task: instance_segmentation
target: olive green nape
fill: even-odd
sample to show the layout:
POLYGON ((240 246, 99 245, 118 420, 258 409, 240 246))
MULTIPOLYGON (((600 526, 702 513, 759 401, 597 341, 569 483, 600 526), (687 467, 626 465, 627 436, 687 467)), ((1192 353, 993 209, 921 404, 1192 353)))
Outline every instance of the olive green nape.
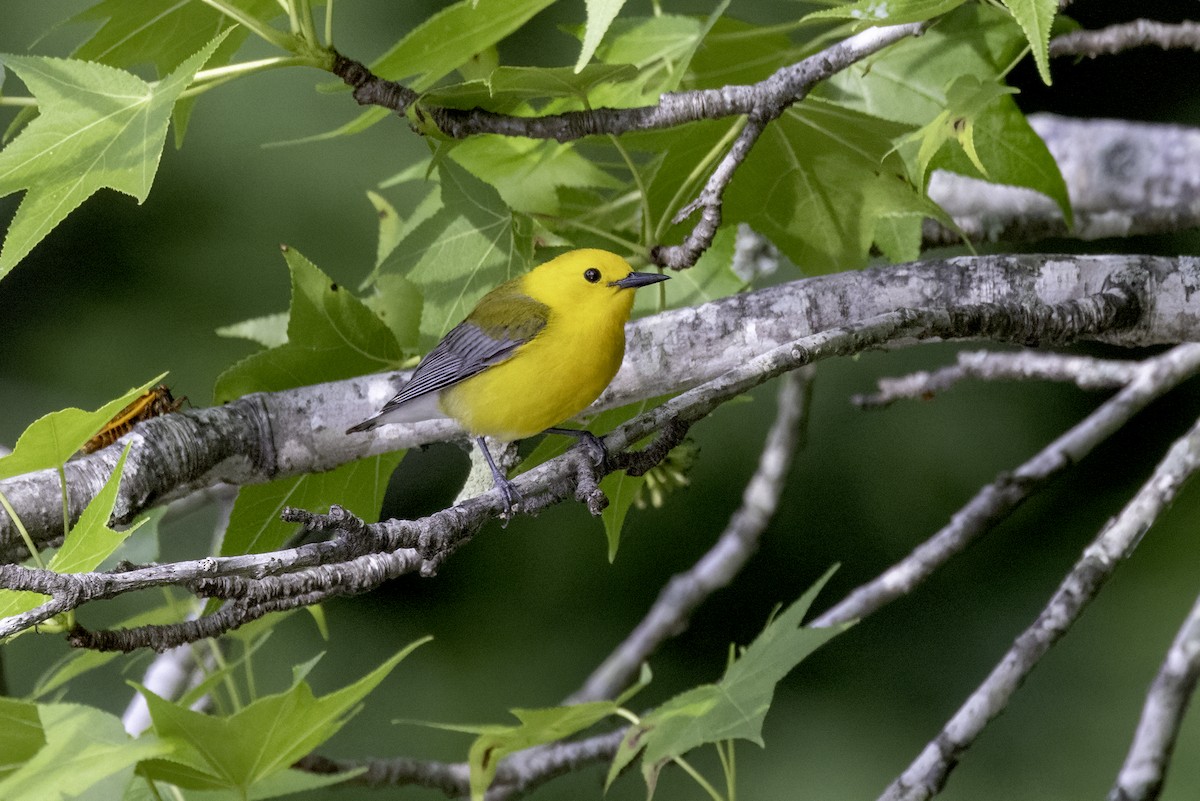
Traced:
POLYGON ((517 278, 504 283, 483 297, 473 311, 468 315, 467 320, 477 326, 485 333, 493 338, 520 341, 530 339, 546 326, 550 313, 549 307, 525 294, 520 287, 521 278, 517 278))

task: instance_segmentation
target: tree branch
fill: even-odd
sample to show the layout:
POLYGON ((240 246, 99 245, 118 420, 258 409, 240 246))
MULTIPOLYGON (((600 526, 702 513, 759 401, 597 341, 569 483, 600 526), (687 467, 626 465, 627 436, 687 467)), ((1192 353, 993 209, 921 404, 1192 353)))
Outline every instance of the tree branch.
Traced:
POLYGON ((803 375, 798 371, 784 376, 780 385, 777 416, 768 433, 756 471, 745 488, 741 504, 711 549, 690 569, 671 578, 645 617, 615 650, 593 672, 579 690, 567 699, 566 704, 613 698, 628 685, 643 663, 663 641, 684 631, 693 612, 712 594, 727 585, 757 549, 760 536, 774 516, 794 454, 802 435, 802 420, 807 416, 810 375, 803 375))
MULTIPOLYGON (((78 627, 71 635, 73 644, 98 648, 173 647, 183 642, 221 633, 271 611, 320 602, 326 598, 365 591, 408 571, 431 575, 445 559, 506 507, 498 492, 491 491, 417 521, 392 520, 370 525, 339 509, 328 515, 295 514, 290 519, 333 532, 335 539, 268 554, 207 559, 107 573, 62 574, 14 565, 0 565, 0 587, 41 592, 52 597, 43 607, 0 621, 0 637, 8 636, 82 604, 156 586, 183 586, 196 593, 234 600, 215 615, 184 623, 119 632, 88 632, 78 627)), ((778 375, 825 358, 856 353, 891 341, 927 338, 985 337, 1017 342, 1070 340, 1137 320, 1137 300, 1128 288, 1115 286, 1099 294, 1053 306, 1016 307, 999 303, 970 305, 940 310, 902 310, 881 315, 859 324, 811 335, 771 350, 623 424, 604 438, 610 453, 618 454, 656 431, 682 431, 726 401, 778 375)), ((573 497, 577 490, 580 465, 587 462, 569 453, 522 474, 514 482, 528 512, 573 497)), ((593 467, 600 476, 616 463, 593 467)))
POLYGON ((656 105, 631 108, 600 108, 538 116, 513 116, 476 108, 465 110, 419 104, 420 95, 401 84, 375 76, 363 64, 336 53, 332 71, 353 89, 353 96, 359 104, 380 106, 402 114, 412 112, 420 122, 430 121, 444 134, 457 140, 482 133, 566 142, 592 135, 613 135, 677 127, 691 122, 744 115, 749 119, 707 182, 699 196, 676 215, 676 224, 700 209, 702 216, 680 246, 655 246, 650 258, 661 266, 679 269, 690 267, 711 244, 722 218, 722 193, 766 126, 809 92, 813 86, 866 57, 904 39, 921 33, 928 23, 911 23, 902 25, 869 28, 799 62, 779 69, 767 78, 753 85, 729 85, 716 89, 663 93, 656 105))
POLYGON ((1107 524, 1073 567, 1036 620, 1019 637, 981 685, 968 698, 937 735, 905 771, 880 796, 881 801, 915 801, 928 798, 940 791, 960 756, 973 743, 986 725, 1004 709, 1010 698, 1045 653, 1065 634, 1121 562, 1131 554, 1145 533, 1176 496, 1184 483, 1200 466, 1200 420, 1183 437, 1176 441, 1150 477, 1119 515, 1107 524))
POLYGON ((971 378, 988 381, 1005 380, 1071 381, 1082 389, 1103 389, 1124 386, 1140 373, 1144 365, 1135 361, 1111 360, 1082 356, 1032 351, 1006 352, 964 351, 957 354, 957 363, 932 372, 922 371, 898 378, 883 378, 878 381, 879 392, 853 396, 852 403, 862 408, 882 408, 902 399, 928 399, 962 381, 971 378))
POLYGON ((1004 473, 983 488, 937 533, 875 579, 859 587, 836 605, 815 619, 811 625, 827 627, 863 618, 890 602, 912 591, 939 567, 1009 515, 1035 491, 1078 462, 1146 406, 1200 371, 1200 344, 1184 344, 1139 365, 1137 373, 1126 387, 1012 473, 1004 473))
POLYGON ((1184 716, 1200 676, 1200 599, 1198 599, 1178 632, 1148 693, 1134 738, 1114 786, 1108 796, 1108 801, 1152 801, 1159 797, 1184 716))
POLYGON ((1000 185, 942 171, 934 172, 928 190, 929 196, 950 214, 962 232, 951 230, 929 219, 924 224, 924 246, 960 245, 963 233, 973 242, 1032 241, 1059 237, 1085 240, 1180 231, 1200 227, 1200 130, 1190 127, 1111 120, 1077 120, 1049 114, 1030 115, 1031 126, 1044 139, 1065 180, 1074 215, 1074 229, 1069 229, 1056 203, 1048 197, 1027 188, 1000 185))
POLYGON ((1139 19, 1132 22, 1114 25, 1097 30, 1079 30, 1057 36, 1049 43, 1049 56, 1054 57, 1073 55, 1094 58, 1101 55, 1112 55, 1141 46, 1157 46, 1164 50, 1173 49, 1188 49, 1200 51, 1200 24, 1189 22, 1171 24, 1144 19, 1139 19))
MULTIPOLYGON (((1114 281, 1128 287, 1141 299, 1141 318, 1121 329, 1083 334, 1100 341, 1143 345, 1200 339, 1200 295, 1189 288, 1200 284, 1200 260, 1190 257, 1023 256, 972 257, 908 264, 812 278, 725 298, 705 305, 674 310, 637 321, 627 328, 628 348, 621 372, 590 411, 598 411, 694 387, 774 347, 819 331, 849 325, 898 307, 929 308, 994 301, 1012 305, 1060 302, 1097 293, 1114 281)), ((388 426, 368 436, 346 437, 343 430, 376 410, 393 395, 407 373, 387 373, 279 392, 252 394, 219 407, 191 410, 145 421, 119 443, 133 440, 112 521, 126 524, 150 507, 219 483, 242 485, 324 470, 370 455, 463 436, 450 420, 388 426), (317 421, 311 409, 323 410, 317 421)), ((44 470, 0 481, 0 489, 9 498, 37 543, 45 543, 62 535, 62 503, 56 470, 44 470)), ((89 503, 113 469, 121 451, 119 444, 68 462, 65 467, 72 520, 89 503)), ((20 559, 25 549, 13 523, 0 513, 0 555, 20 559)))
MULTIPOLYGON (((655 105, 630 108, 600 108, 537 116, 517 116, 497 113, 478 108, 467 110, 422 104, 416 112, 432 121, 444 135, 458 140, 483 133, 567 142, 591 135, 619 135, 631 132, 670 128, 697 121, 719 119, 732 116, 760 114, 772 119, 801 98, 816 84, 868 56, 900 40, 919 33, 925 27, 920 22, 897 26, 869 28, 801 61, 782 68, 757 84, 724 86, 720 88, 664 93, 655 105)), ((403 115, 420 99, 420 94, 402 84, 375 76, 365 65, 336 53, 332 71, 350 87, 358 104, 379 106, 403 115)))

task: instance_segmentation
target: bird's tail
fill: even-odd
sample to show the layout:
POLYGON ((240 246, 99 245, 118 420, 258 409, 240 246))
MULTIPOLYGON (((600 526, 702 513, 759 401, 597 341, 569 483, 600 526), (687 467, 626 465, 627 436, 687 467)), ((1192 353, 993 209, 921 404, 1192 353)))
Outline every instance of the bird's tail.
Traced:
POLYGON ((442 418, 446 417, 439 407, 436 393, 428 393, 397 404, 390 402, 379 412, 363 421, 347 429, 346 434, 364 432, 388 423, 412 423, 442 418))
POLYGON ((345 434, 349 434, 363 432, 373 429, 379 425, 378 419, 379 415, 375 415, 347 429, 345 434))

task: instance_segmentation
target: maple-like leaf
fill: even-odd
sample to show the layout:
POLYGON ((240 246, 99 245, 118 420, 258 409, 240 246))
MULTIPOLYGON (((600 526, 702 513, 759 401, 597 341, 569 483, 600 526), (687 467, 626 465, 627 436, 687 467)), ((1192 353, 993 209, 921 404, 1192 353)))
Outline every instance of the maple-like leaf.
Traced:
POLYGON ((106 187, 129 194, 142 203, 147 196, 161 157, 172 109, 186 87, 224 37, 219 35, 161 80, 151 84, 126 71, 94 62, 33 56, 0 56, 6 68, 20 77, 37 100, 40 113, 0 154, 0 197, 22 190, 26 192, 9 228, 0 255, 0 278, 7 274, 54 227, 97 190, 106 187))

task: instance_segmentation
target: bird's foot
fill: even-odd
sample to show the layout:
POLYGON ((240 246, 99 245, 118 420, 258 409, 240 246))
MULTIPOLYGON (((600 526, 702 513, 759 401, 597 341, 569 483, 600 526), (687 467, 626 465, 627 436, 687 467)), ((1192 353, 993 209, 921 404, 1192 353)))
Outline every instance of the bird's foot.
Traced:
POLYGON ((579 434, 579 447, 596 467, 604 466, 608 458, 608 452, 603 439, 587 431, 581 431, 579 434))
POLYGON ((581 430, 553 427, 546 430, 546 432, 575 437, 579 442, 579 446, 594 466, 601 467, 605 464, 608 458, 608 452, 603 439, 586 430, 581 430))
POLYGON ((506 478, 496 475, 494 483, 495 489, 500 492, 504 506, 500 515, 503 528, 517 514, 523 499, 513 483, 506 478))

